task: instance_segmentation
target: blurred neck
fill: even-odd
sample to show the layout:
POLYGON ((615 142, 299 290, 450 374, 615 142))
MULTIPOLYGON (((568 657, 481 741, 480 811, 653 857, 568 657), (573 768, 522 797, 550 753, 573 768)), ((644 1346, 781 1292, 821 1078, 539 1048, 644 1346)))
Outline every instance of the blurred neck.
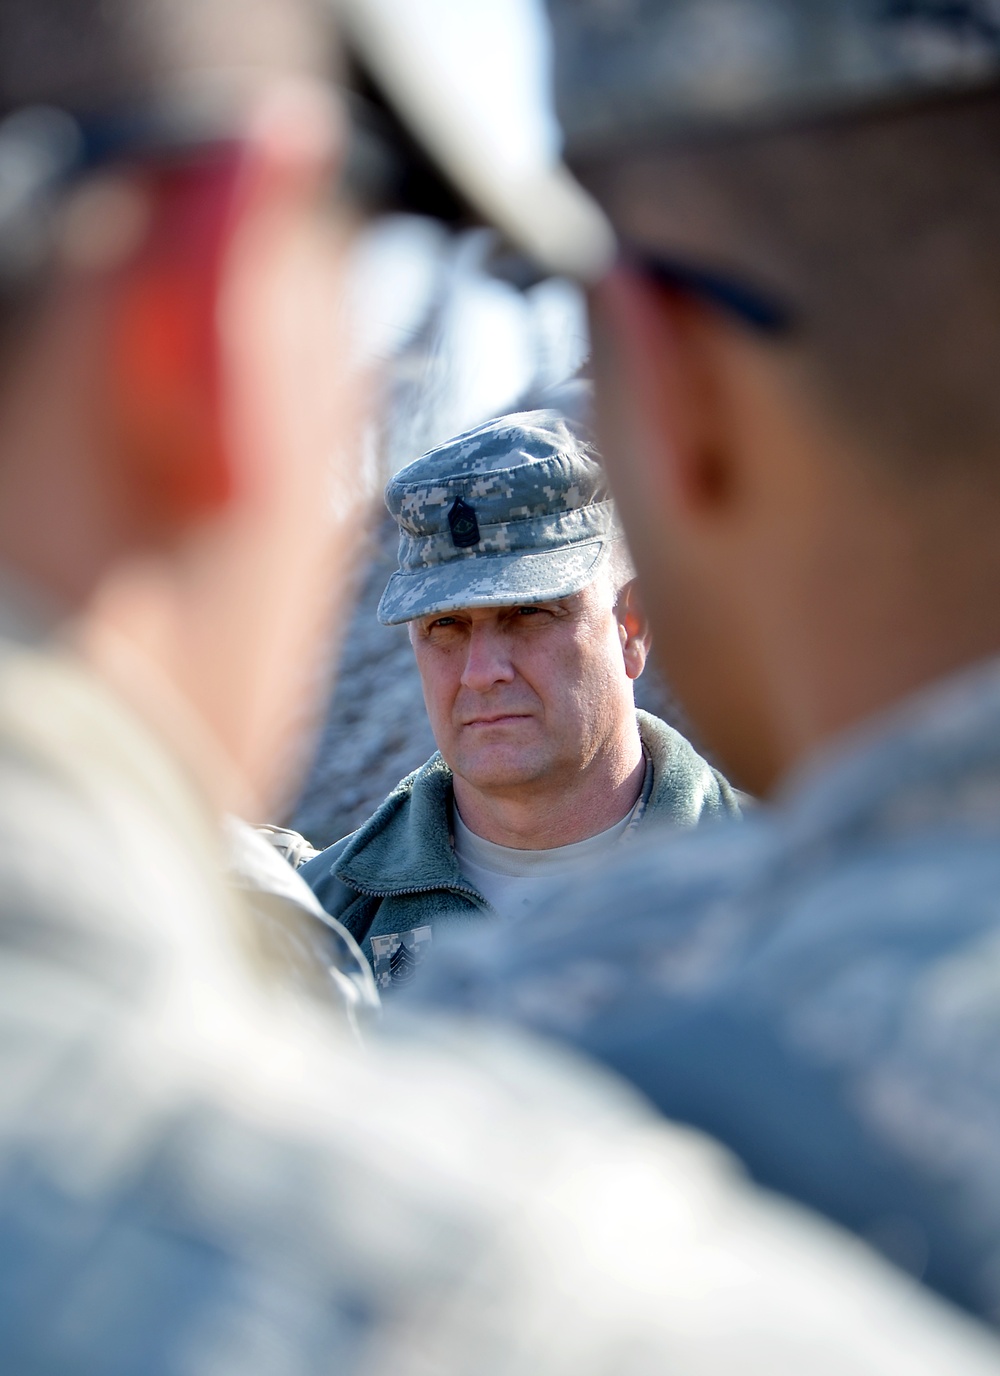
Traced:
POLYGON ((790 547, 769 566, 762 549, 758 561, 761 571, 735 611, 744 658, 732 671, 748 702, 735 724, 737 765, 722 751, 738 782, 765 796, 793 769, 832 738, 948 674, 1000 652, 1000 542, 996 537, 1000 508, 988 491, 948 491, 944 484, 911 500, 886 488, 849 503, 830 502, 826 517, 805 515, 790 547))

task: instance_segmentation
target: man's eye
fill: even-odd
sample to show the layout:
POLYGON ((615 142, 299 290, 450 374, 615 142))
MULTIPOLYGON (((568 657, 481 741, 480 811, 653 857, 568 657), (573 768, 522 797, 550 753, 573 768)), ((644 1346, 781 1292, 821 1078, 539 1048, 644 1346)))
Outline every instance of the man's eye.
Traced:
POLYGON ((435 619, 427 629, 432 630, 454 626, 456 623, 456 619, 452 617, 443 617, 435 619))
POLYGON ((553 619, 554 612, 550 607, 529 604, 513 608, 514 620, 522 620, 547 621, 553 619))

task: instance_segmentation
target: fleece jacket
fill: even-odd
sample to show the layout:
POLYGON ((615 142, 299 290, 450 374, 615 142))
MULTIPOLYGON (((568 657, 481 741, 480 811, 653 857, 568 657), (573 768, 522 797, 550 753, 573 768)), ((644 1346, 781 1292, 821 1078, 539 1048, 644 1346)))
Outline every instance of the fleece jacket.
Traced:
MULTIPOLYGON (((497 920, 494 909, 461 872, 454 849, 452 829, 452 771, 437 752, 424 765, 402 780, 361 828, 327 848, 298 870, 327 912, 346 927, 371 962, 381 989, 406 981, 425 953, 433 931, 448 925, 497 920)), ((661 823, 690 828, 707 820, 740 816, 740 794, 700 756, 682 735, 653 715, 638 710, 637 721, 647 765, 643 793, 622 843, 634 832, 661 823)))

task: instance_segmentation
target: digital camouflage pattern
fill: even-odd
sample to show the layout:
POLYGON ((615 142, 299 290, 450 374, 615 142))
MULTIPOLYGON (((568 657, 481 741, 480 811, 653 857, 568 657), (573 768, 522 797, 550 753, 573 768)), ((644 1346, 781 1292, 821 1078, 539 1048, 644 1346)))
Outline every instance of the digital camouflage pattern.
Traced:
POLYGON ((557 102, 570 156, 606 145, 630 144, 699 128, 809 116, 994 82, 1000 73, 1000 3, 996 0, 548 0, 555 33, 557 102))
POLYGON ((400 530, 399 570, 391 576, 378 608, 379 620, 393 625, 435 612, 474 606, 491 606, 564 597, 580 590, 596 577, 617 534, 615 515, 602 468, 588 446, 556 411, 540 410, 505 416, 458 436, 399 471, 387 486, 386 503, 400 530))
POLYGON ((758 1181, 814 1207, 865 1237, 931 1286, 1000 1327, 1000 767, 1000 658, 931 688, 812 762, 772 806, 753 809, 742 824, 630 847, 629 854, 553 894, 551 901, 449 957, 443 943, 420 983, 424 997, 511 1018, 562 1037, 625 1074, 667 1114, 710 1132, 738 1154, 758 1181))
POLYGON ((997 1376, 997 1345, 817 1221, 754 1192, 715 1145, 661 1123, 619 1083, 536 1042, 463 1026, 414 1026, 373 1036, 364 1055, 340 1025, 253 960, 252 924, 225 878, 210 813, 183 766, 80 665, 6 636, 0 600, 0 1345, 0 1371, 29 1376, 561 1376, 645 1376, 662 1370, 700 1376, 752 1366, 770 1376, 997 1376))
POLYGON ((297 872, 293 856, 305 852, 303 861, 318 853, 295 831, 267 825, 254 827, 231 815, 224 822, 227 879, 252 919, 258 951, 290 987, 319 997, 324 1004, 333 1008, 357 1035, 379 1013, 380 1003, 370 969, 355 941, 339 923, 327 917, 308 886, 297 872))

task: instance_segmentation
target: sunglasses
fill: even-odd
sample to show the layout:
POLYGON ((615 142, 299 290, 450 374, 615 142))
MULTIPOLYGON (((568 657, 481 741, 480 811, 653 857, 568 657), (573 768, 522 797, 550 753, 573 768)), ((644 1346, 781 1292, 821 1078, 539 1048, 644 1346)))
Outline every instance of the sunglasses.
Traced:
POLYGON ((638 245, 626 244, 622 249, 621 260, 625 266, 668 291, 697 300, 729 316, 756 333, 772 337, 786 336, 794 330, 796 322, 794 314, 786 304, 768 290, 726 273, 714 271, 682 259, 667 256, 638 245))

